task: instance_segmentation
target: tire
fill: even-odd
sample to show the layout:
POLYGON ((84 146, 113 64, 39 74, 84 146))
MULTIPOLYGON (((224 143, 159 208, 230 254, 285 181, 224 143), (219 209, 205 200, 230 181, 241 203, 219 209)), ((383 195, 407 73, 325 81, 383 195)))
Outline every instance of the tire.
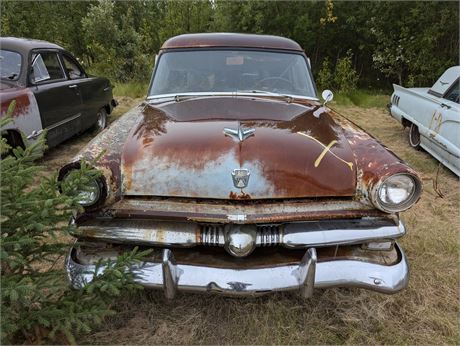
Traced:
POLYGON ((420 144, 421 140, 420 135, 418 128, 415 124, 412 123, 410 127, 409 133, 408 137, 410 146, 413 148, 417 150, 420 150, 420 144))
POLYGON ((7 152, 1 154, 1 159, 3 159, 7 157, 8 156, 13 154, 13 149, 19 147, 25 149, 25 146, 21 136, 18 132, 10 130, 6 130, 2 135, 2 138, 6 139, 7 144, 11 147, 7 152))
POLYGON ((97 113, 97 118, 96 122, 94 126, 94 130, 97 132, 100 132, 107 127, 107 112, 105 108, 103 106, 97 113))

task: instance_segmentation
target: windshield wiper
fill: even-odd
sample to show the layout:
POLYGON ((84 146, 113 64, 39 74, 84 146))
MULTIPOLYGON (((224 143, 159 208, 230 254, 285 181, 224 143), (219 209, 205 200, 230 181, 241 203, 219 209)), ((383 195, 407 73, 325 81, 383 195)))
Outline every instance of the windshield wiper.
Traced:
POLYGON ((291 103, 293 101, 293 97, 284 94, 278 93, 262 90, 237 90, 236 94, 241 93, 246 93, 261 94, 274 97, 283 98, 287 103, 291 103))

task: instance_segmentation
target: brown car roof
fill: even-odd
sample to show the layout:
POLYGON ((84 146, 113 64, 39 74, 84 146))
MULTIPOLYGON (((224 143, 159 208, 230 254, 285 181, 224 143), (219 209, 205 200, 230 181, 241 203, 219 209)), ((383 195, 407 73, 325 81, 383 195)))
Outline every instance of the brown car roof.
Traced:
POLYGON ((186 34, 173 37, 166 41, 160 49, 193 48, 216 47, 232 47, 255 48, 262 48, 286 50, 297 51, 303 51, 298 43, 290 39, 277 36, 264 35, 246 34, 224 33, 203 33, 199 34, 186 34))

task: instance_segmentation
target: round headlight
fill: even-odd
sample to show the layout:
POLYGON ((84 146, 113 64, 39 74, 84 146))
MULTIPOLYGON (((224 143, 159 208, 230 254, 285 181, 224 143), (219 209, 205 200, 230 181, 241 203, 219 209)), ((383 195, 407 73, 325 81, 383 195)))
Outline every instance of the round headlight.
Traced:
POLYGON ((63 192, 70 196, 75 197, 80 205, 86 207, 94 205, 98 201, 101 196, 101 188, 100 184, 98 180, 92 177, 77 177, 79 173, 77 170, 73 170, 66 174, 62 181, 63 192), (75 181, 79 178, 81 179, 78 185, 75 181))
POLYGON ((378 184, 377 184, 372 197, 376 207, 386 212, 397 212, 405 210, 411 207, 419 198, 421 191, 421 183, 416 177, 406 174, 396 174, 385 179, 378 184))

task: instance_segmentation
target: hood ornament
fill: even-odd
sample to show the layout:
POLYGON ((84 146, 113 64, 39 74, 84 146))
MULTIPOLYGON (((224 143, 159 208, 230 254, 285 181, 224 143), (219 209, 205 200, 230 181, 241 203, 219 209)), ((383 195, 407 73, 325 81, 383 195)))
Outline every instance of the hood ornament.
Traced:
POLYGON ((231 137, 236 140, 240 142, 242 142, 246 139, 254 135, 255 131, 255 129, 254 128, 244 129, 239 124, 237 129, 224 128, 223 133, 227 136, 231 137))
POLYGON ((234 186, 237 188, 242 189, 246 187, 247 187, 249 180, 250 175, 250 171, 247 169, 234 169, 232 173, 232 177, 234 186))

